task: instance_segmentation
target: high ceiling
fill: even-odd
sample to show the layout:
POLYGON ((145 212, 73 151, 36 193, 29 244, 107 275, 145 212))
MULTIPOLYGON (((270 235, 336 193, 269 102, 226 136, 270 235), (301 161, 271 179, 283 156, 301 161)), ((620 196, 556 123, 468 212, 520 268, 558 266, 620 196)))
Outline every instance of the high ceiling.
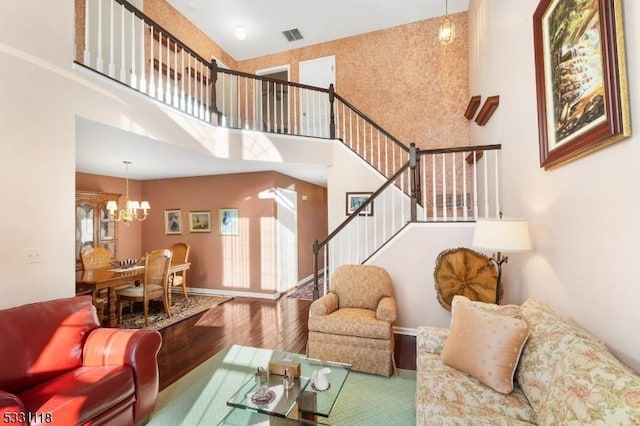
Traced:
POLYGON ((468 9, 469 0, 270 0, 167 0, 170 4, 202 30, 236 60, 243 60, 383 29, 445 15, 445 1, 448 1, 448 13, 457 13, 468 9), (304 39, 289 43, 281 32, 298 28, 304 39), (234 36, 237 26, 243 26, 246 32, 246 39, 241 41, 234 36))
MULTIPOLYGON (((206 33, 237 61, 329 41, 444 15, 445 0, 244 0, 167 0, 179 11, 206 33), (290 43, 286 40, 281 31, 298 28, 305 39, 290 43), (241 41, 234 36, 237 25, 243 25, 247 34, 245 40, 241 41)), ((125 170, 121 160, 129 160, 135 162, 128 174, 132 179, 152 179, 226 173, 239 173, 269 169, 273 164, 215 159, 168 144, 108 127, 80 118, 77 122, 76 170, 88 173, 123 177, 125 170), (121 158, 123 151, 127 153, 126 158, 121 158)), ((323 184, 326 180, 326 172, 317 166, 281 163, 277 171, 312 183, 323 184)), ((467 10, 469 0, 448 0, 448 13, 455 13, 467 10)))

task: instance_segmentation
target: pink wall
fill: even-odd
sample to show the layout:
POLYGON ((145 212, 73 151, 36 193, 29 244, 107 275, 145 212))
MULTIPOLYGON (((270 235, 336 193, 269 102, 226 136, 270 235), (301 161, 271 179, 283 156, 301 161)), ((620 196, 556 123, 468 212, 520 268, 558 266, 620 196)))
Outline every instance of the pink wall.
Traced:
MULTIPOLYGON (((276 286, 275 222, 277 209, 273 199, 259 199, 258 194, 263 191, 278 187, 294 190, 298 193, 298 277, 303 278, 312 273, 312 245, 314 240, 324 238, 327 234, 327 193, 325 188, 305 182, 274 172, 254 173, 140 181, 130 180, 130 195, 133 200, 143 198, 151 203, 152 211, 146 221, 128 226, 119 225, 118 257, 134 257, 158 248, 168 247, 175 242, 185 242, 191 246, 190 259, 192 264, 188 279, 190 287, 260 293, 274 293, 276 286), (239 236, 219 236, 218 213, 219 208, 239 208, 239 236), (211 233, 189 233, 189 211, 211 211, 211 233), (164 213, 166 209, 182 209, 182 235, 165 235, 164 213)), ((76 173, 76 189, 107 192, 124 192, 125 183, 124 179, 76 173)))
MULTIPOLYGON (((117 228, 117 257, 121 259, 139 257, 142 253, 141 243, 142 227, 142 223, 136 221, 129 225, 119 222, 117 228)), ((125 179, 113 177, 81 173, 76 173, 76 190, 112 193, 117 193, 122 194, 118 203, 123 203, 125 191, 126 183, 125 179)), ((142 194, 142 181, 129 180, 129 195, 132 200, 141 200, 142 194)))

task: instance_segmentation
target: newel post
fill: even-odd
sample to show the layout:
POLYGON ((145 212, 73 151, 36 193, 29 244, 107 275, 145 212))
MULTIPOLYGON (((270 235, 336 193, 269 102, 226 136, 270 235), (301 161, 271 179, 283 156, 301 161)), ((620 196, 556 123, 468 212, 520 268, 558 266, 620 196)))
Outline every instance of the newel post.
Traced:
POLYGON ((411 199, 410 206, 410 220, 413 222, 417 221, 417 196, 419 190, 417 186, 419 181, 417 178, 417 165, 418 161, 417 154, 417 149, 415 143, 411 143, 409 149, 410 184, 410 195, 411 199))
POLYGON ((210 74, 209 79, 211 86, 211 111, 212 115, 215 114, 215 122, 213 116, 211 121, 218 125, 220 121, 221 112, 217 108, 217 95, 216 88, 218 69, 216 58, 212 58, 209 66, 209 70, 210 74))
POLYGON ((335 96, 334 85, 330 84, 329 88, 329 92, 330 114, 330 137, 331 139, 335 139, 336 134, 335 127, 335 123, 334 102, 335 96))

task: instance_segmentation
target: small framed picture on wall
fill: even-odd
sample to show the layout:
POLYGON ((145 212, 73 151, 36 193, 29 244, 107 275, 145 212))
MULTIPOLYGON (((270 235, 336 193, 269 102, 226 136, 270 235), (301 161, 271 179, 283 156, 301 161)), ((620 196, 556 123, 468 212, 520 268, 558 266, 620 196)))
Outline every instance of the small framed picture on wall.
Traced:
POLYGON ((178 235, 182 234, 182 213, 180 209, 165 209, 165 235, 178 235))
POLYGON ((223 208, 219 210, 219 223, 220 235, 238 235, 238 208, 223 208))
POLYGON ((189 228, 190 232, 194 233, 198 233, 211 232, 210 211, 190 211, 189 224, 189 228))
MULTIPOLYGON (((348 216, 352 214, 362 206, 369 198, 372 194, 372 192, 346 192, 346 215, 348 216)), ((373 216, 373 204, 371 201, 364 209, 359 212, 359 216, 373 216)))

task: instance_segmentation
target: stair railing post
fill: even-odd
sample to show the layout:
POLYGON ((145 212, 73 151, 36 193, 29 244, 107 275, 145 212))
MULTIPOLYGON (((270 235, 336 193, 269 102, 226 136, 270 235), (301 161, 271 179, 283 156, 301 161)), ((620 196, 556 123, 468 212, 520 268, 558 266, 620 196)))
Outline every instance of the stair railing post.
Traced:
POLYGON ((209 70, 210 76, 209 80, 211 84, 211 112, 215 117, 215 122, 213 117, 211 118, 213 124, 218 125, 220 121, 221 112, 217 108, 217 95, 216 88, 218 68, 216 59, 212 58, 209 66, 209 70))
POLYGON ((314 252, 313 261, 313 294, 312 299, 316 301, 319 297, 319 280, 318 259, 319 245, 318 240, 315 240, 313 246, 313 254, 314 252))
POLYGON ((335 124, 334 104, 335 96, 334 85, 330 83, 329 89, 329 93, 330 115, 330 138, 334 140, 336 135, 335 124))
POLYGON ((418 182, 417 175, 417 149, 415 143, 411 143, 409 149, 409 159, 410 175, 409 173, 410 181, 410 220, 413 222, 417 221, 417 196, 418 192, 417 183, 418 182))

